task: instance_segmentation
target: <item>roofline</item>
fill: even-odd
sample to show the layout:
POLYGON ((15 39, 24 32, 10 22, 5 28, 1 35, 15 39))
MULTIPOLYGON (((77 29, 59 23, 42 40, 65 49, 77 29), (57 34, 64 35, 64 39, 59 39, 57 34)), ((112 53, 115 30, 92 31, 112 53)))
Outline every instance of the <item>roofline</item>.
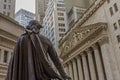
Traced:
POLYGON ((0 12, 0 17, 4 18, 9 21, 13 23, 14 24, 18 25, 22 28, 25 29, 25 28, 12 18, 5 15, 1 13, 0 12))

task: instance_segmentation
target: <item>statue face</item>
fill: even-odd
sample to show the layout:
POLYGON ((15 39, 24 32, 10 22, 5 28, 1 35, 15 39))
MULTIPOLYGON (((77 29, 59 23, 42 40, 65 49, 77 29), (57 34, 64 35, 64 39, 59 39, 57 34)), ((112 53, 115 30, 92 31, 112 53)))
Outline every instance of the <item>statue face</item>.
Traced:
POLYGON ((42 27, 37 20, 33 20, 29 22, 27 29, 34 30, 32 29, 39 30, 41 29, 39 28, 43 28, 42 27))

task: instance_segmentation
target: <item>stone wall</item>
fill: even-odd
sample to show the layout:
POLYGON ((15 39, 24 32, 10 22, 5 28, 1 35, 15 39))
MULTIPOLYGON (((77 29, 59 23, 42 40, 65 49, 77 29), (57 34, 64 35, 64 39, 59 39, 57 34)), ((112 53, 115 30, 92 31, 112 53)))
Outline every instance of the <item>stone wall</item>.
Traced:
POLYGON ((19 23, 14 20, 4 15, 3 16, 0 12, 0 80, 5 80, 6 75, 8 67, 8 66, 10 59, 11 56, 15 45, 18 38, 23 32, 24 34, 24 28, 18 24, 19 23))

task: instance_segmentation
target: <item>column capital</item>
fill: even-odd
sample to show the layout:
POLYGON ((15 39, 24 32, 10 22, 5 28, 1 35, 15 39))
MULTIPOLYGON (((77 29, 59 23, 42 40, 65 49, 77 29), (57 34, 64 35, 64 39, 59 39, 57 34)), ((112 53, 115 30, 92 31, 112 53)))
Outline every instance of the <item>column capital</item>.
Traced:
POLYGON ((86 52, 87 51, 84 51, 81 56, 81 57, 85 57, 87 55, 86 52))
POLYGON ((94 49, 98 48, 97 44, 95 43, 96 44, 92 44, 92 48, 94 49))
POLYGON ((99 44, 102 45, 106 43, 109 43, 109 39, 108 36, 105 36, 99 40, 98 41, 99 44))
POLYGON ((85 50, 87 53, 91 53, 92 52, 90 48, 88 48, 85 50))
POLYGON ((69 63, 69 61, 64 64, 66 65, 70 64, 69 63))
POLYGON ((63 65, 64 67, 68 66, 68 63, 66 63, 63 65))
POLYGON ((76 59, 80 58, 80 55, 78 55, 74 58, 76 59))
POLYGON ((72 62, 76 60, 76 57, 71 60, 72 62))
POLYGON ((72 64, 72 60, 71 60, 66 63, 68 64, 72 64))
POLYGON ((85 56, 85 55, 84 51, 80 56, 82 57, 85 56))

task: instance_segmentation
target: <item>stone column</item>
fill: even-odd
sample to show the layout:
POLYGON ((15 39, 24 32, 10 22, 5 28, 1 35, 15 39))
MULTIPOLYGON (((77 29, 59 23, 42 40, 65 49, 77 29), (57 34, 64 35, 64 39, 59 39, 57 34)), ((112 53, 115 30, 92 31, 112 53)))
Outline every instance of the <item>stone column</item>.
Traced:
POLYGON ((97 70, 98 79, 101 80, 105 80, 105 75, 104 74, 102 62, 100 57, 100 53, 97 45, 94 44, 92 47, 94 51, 95 63, 97 70))
POLYGON ((3 64, 4 56, 4 51, 5 50, 1 49, 1 61, 3 64))
POLYGON ((103 38, 99 40, 100 48, 101 48, 101 52, 103 59, 105 69, 107 80, 114 80, 112 74, 110 65, 109 54, 110 53, 108 47, 109 46, 108 43, 108 38, 109 37, 105 36, 103 38))
POLYGON ((8 54, 8 58, 7 61, 9 64, 11 57, 11 52, 9 50, 8 54))
POLYGON ((85 80, 90 80, 89 71, 88 70, 88 66, 86 58, 86 54, 84 52, 82 55, 83 67, 84 72, 85 80))
POLYGON ((68 69, 67 64, 68 63, 64 64, 64 69, 67 74, 68 76, 69 74, 68 73, 68 69))
POLYGON ((81 62, 81 58, 82 57, 78 56, 76 58, 77 61, 78 71, 79 80, 83 80, 83 74, 84 76, 83 72, 82 67, 83 64, 81 62))
POLYGON ((73 80, 74 80, 73 77, 72 65, 72 63, 70 62, 68 63, 69 67, 69 75, 72 79, 73 80))
POLYGON ((96 75, 95 68, 92 55, 92 51, 89 49, 85 50, 87 51, 88 58, 90 70, 91 80, 97 80, 96 75))
POLYGON ((0 64, 1 62, 1 48, 0 50, 0 64))
POLYGON ((78 77, 78 72, 77 69, 78 71, 76 64, 77 66, 76 62, 76 59, 73 59, 72 61, 73 65, 73 69, 74 71, 73 72, 74 76, 74 80, 79 80, 78 77))
POLYGON ((66 64, 66 69, 68 76, 69 74, 69 66, 70 65, 66 64))

